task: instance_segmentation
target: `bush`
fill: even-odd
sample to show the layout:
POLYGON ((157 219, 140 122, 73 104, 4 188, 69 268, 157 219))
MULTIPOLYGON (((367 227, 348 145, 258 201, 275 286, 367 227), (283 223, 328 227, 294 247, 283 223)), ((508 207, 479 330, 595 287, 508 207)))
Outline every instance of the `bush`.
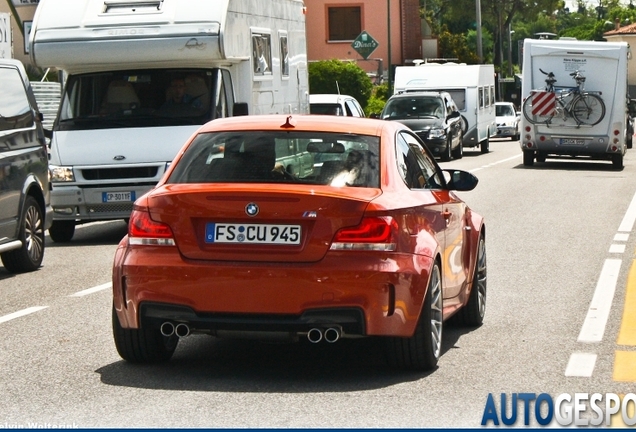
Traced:
POLYGON ((370 79, 364 70, 354 63, 333 59, 314 62, 310 63, 308 68, 309 76, 309 86, 311 94, 346 94, 356 98, 362 107, 366 107, 372 94, 373 85, 370 79))

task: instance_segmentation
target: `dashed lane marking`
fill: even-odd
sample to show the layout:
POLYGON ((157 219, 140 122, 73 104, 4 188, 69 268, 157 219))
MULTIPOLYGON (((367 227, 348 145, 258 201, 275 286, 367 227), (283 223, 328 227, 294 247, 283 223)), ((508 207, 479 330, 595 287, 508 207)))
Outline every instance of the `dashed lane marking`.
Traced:
POLYGON ((112 287, 111 283, 109 282, 104 284, 87 289, 77 292, 69 296, 70 297, 80 297, 95 293, 112 287))
POLYGON ((32 307, 25 309, 0 317, 0 324, 20 317, 34 313, 47 308, 49 306, 35 306, 37 307, 32 307))

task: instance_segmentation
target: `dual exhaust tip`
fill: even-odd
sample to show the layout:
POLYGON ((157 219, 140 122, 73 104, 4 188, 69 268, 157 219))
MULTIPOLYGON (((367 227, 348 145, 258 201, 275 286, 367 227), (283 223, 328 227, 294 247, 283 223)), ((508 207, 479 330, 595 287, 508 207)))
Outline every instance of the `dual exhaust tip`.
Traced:
POLYGON ((337 342, 340 338, 342 334, 342 329, 335 327, 331 327, 326 329, 317 328, 313 328, 308 331, 307 336, 309 342, 314 343, 318 343, 324 340, 329 343, 333 343, 337 342))
POLYGON ((179 323, 175 325, 174 323, 167 321, 161 325, 160 329, 162 336, 169 337, 175 335, 180 338, 187 337, 190 333, 190 328, 187 324, 183 323, 179 323))
MULTIPOLYGON (((337 327, 330 327, 325 329, 319 328, 313 328, 308 331, 307 336, 308 340, 312 343, 318 343, 324 340, 329 343, 335 343, 342 337, 342 330, 337 327)), ((161 334, 166 337, 170 337, 174 335, 180 338, 187 337, 191 331, 189 325, 185 323, 181 323, 175 324, 167 320, 166 322, 162 323, 160 327, 161 334)))

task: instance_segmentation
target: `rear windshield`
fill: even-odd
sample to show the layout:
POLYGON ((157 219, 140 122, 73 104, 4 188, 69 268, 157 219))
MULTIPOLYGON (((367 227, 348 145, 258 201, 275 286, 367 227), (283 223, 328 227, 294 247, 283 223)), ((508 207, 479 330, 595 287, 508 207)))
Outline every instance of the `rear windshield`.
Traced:
POLYGON ((336 115, 343 116, 345 115, 342 109, 341 105, 334 103, 310 103, 310 113, 313 114, 336 115))
POLYGON ((226 183, 239 182, 262 183, 282 182, 320 185, 379 188, 379 137, 347 134, 300 132, 245 132, 237 131, 233 132, 199 134, 188 148, 169 178, 167 183, 226 183))

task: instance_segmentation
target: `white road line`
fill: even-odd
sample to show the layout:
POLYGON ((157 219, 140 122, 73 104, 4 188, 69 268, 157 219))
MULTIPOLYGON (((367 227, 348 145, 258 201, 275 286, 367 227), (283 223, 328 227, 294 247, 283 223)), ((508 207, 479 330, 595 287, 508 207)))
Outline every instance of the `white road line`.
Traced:
POLYGON ((626 245, 622 244, 613 244, 610 246, 609 253, 616 253, 621 254, 625 252, 626 245))
POLYGON ((468 171, 470 172, 474 172, 487 168, 506 162, 520 157, 523 155, 519 154, 512 157, 511 157, 495 162, 470 170, 468 171))
POLYGON ((111 282, 80 291, 73 294, 68 297, 80 297, 95 293, 112 287, 111 282))
POLYGON ((628 241, 629 237, 629 234, 625 233, 617 233, 614 238, 614 241, 624 241, 624 242, 628 241))
POLYGON ((606 259, 602 270, 586 317, 578 337, 578 342, 591 343, 601 342, 609 315, 622 262, 620 259, 606 259))
POLYGON ((618 230, 620 232, 631 232, 633 228, 634 224, 636 220, 636 194, 635 194, 621 223, 618 230))
POLYGON ((565 376, 584 377, 591 377, 593 372, 597 355, 589 353, 573 353, 570 358, 565 372, 565 376))
POLYGON ((49 306, 39 306, 35 307, 32 307, 19 311, 0 317, 0 323, 3 323, 11 320, 17 318, 37 312, 44 309, 48 307, 49 306))

